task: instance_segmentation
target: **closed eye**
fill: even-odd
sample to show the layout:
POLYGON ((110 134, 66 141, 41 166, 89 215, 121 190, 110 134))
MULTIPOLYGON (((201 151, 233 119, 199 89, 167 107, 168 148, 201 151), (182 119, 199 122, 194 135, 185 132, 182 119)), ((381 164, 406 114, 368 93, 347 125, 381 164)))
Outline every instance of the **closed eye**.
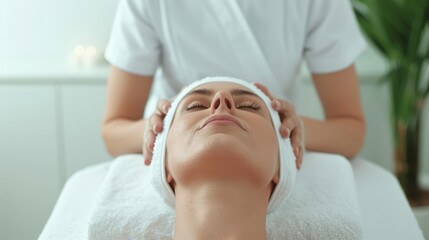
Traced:
POLYGON ((201 109, 207 109, 207 107, 203 105, 203 104, 199 102, 194 102, 196 103, 193 103, 186 107, 186 111, 189 111, 201 109))
MULTIPOLYGON (((247 110, 258 111, 261 109, 260 105, 256 104, 258 103, 248 102, 243 102, 245 103, 241 103, 236 106, 237 109, 247 110)), ((202 110, 209 108, 200 102, 194 102, 192 103, 186 107, 186 111, 189 111, 202 110)))
POLYGON ((261 108, 258 104, 249 102, 244 102, 246 103, 241 103, 235 108, 240 109, 248 109, 257 111, 261 109, 261 108))

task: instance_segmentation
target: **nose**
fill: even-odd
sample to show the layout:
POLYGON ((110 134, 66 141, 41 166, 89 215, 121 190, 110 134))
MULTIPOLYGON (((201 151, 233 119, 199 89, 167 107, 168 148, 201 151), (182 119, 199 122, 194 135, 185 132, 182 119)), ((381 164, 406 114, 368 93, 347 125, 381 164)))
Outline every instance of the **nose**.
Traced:
POLYGON ((211 112, 213 113, 217 111, 227 110, 228 112, 233 113, 235 112, 235 106, 231 95, 229 92, 222 90, 218 92, 217 92, 215 96, 212 101, 211 106, 211 112))

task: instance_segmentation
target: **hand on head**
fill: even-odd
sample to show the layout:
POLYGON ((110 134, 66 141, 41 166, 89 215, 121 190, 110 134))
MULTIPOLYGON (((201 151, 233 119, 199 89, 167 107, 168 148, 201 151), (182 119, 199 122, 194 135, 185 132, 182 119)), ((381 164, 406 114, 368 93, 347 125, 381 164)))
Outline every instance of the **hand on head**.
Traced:
POLYGON ((150 165, 152 158, 152 154, 156 137, 156 135, 160 133, 163 129, 163 120, 169 109, 172 103, 168 100, 164 99, 159 101, 158 100, 156 111, 146 120, 145 125, 145 131, 143 137, 143 144, 142 149, 144 160, 145 165, 150 165))
POLYGON ((267 95, 271 100, 273 109, 277 111, 279 114, 280 119, 282 123, 281 129, 279 130, 283 138, 291 137, 291 142, 296 159, 296 164, 298 171, 302 164, 303 155, 305 150, 304 132, 304 125, 301 118, 296 114, 294 107, 290 102, 274 97, 265 86, 259 83, 254 83, 254 85, 267 95))
MULTIPOLYGON (((255 83, 253 84, 266 94, 272 101, 272 105, 275 110, 278 111, 282 126, 279 130, 284 139, 290 137, 294 153, 296 157, 296 163, 297 169, 300 169, 305 149, 304 142, 304 126, 301 118, 296 113, 292 104, 284 100, 275 98, 265 86, 259 83, 255 83)), ((163 127, 163 120, 172 103, 168 100, 164 99, 158 102, 156 110, 146 122, 142 148, 143 152, 145 166, 151 164, 152 156, 156 135, 162 131, 163 127)))

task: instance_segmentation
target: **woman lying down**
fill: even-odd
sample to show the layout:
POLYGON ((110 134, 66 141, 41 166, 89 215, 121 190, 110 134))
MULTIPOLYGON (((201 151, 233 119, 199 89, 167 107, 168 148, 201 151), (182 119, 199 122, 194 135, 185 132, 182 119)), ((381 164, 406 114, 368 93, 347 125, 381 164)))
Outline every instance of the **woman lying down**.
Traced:
POLYGON ((279 135, 280 122, 277 112, 268 108, 271 101, 255 87, 239 80, 222 78, 223 81, 208 79, 202 80, 184 90, 178 97, 177 107, 173 105, 174 117, 166 117, 166 125, 171 122, 170 127, 165 126, 166 139, 163 135, 156 141, 154 159, 161 163, 160 172, 154 175, 162 177, 158 180, 163 182, 164 195, 169 195, 169 204, 176 207, 176 218, 174 239, 188 239, 192 236, 196 239, 265 239, 265 230, 267 210, 274 210, 287 195, 294 181, 296 172, 295 159, 289 142, 279 135), (157 151, 161 152, 160 157, 156 157, 157 151))
MULTIPOLYGON (((101 199, 92 217, 89 229, 89 238, 94 239, 266 239, 285 239, 282 233, 289 232, 278 225, 281 220, 277 220, 277 225, 273 228, 276 219, 267 220, 274 213, 282 211, 287 214, 285 199, 292 193, 296 175, 295 157, 289 139, 282 138, 279 132, 280 120, 277 113, 271 108, 270 99, 256 87, 242 80, 223 77, 213 77, 195 82, 187 87, 177 96, 164 120, 164 131, 157 136, 150 173, 143 169, 143 161, 134 161, 135 171, 130 163, 123 170, 119 164, 115 172, 126 172, 117 176, 113 182, 117 187, 109 186, 100 192, 107 192, 101 199), (145 174, 152 179, 140 177, 145 174)), ((360 239, 354 235, 350 238, 340 234, 338 239, 360 239)), ((353 227, 359 234, 359 225, 353 227)))

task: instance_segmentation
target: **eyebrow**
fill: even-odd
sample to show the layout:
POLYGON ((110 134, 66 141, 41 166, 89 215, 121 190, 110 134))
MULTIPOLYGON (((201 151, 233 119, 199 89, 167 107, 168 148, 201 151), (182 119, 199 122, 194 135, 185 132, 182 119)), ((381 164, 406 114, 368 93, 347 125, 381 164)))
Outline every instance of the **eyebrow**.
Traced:
MULTIPOLYGON (((193 95, 198 95, 213 96, 215 92, 213 89, 209 89, 205 88, 204 89, 200 89, 194 90, 188 93, 186 96, 193 95)), ((236 96, 247 95, 259 97, 258 95, 252 92, 246 90, 240 89, 234 89, 230 90, 231 95, 236 96)))

